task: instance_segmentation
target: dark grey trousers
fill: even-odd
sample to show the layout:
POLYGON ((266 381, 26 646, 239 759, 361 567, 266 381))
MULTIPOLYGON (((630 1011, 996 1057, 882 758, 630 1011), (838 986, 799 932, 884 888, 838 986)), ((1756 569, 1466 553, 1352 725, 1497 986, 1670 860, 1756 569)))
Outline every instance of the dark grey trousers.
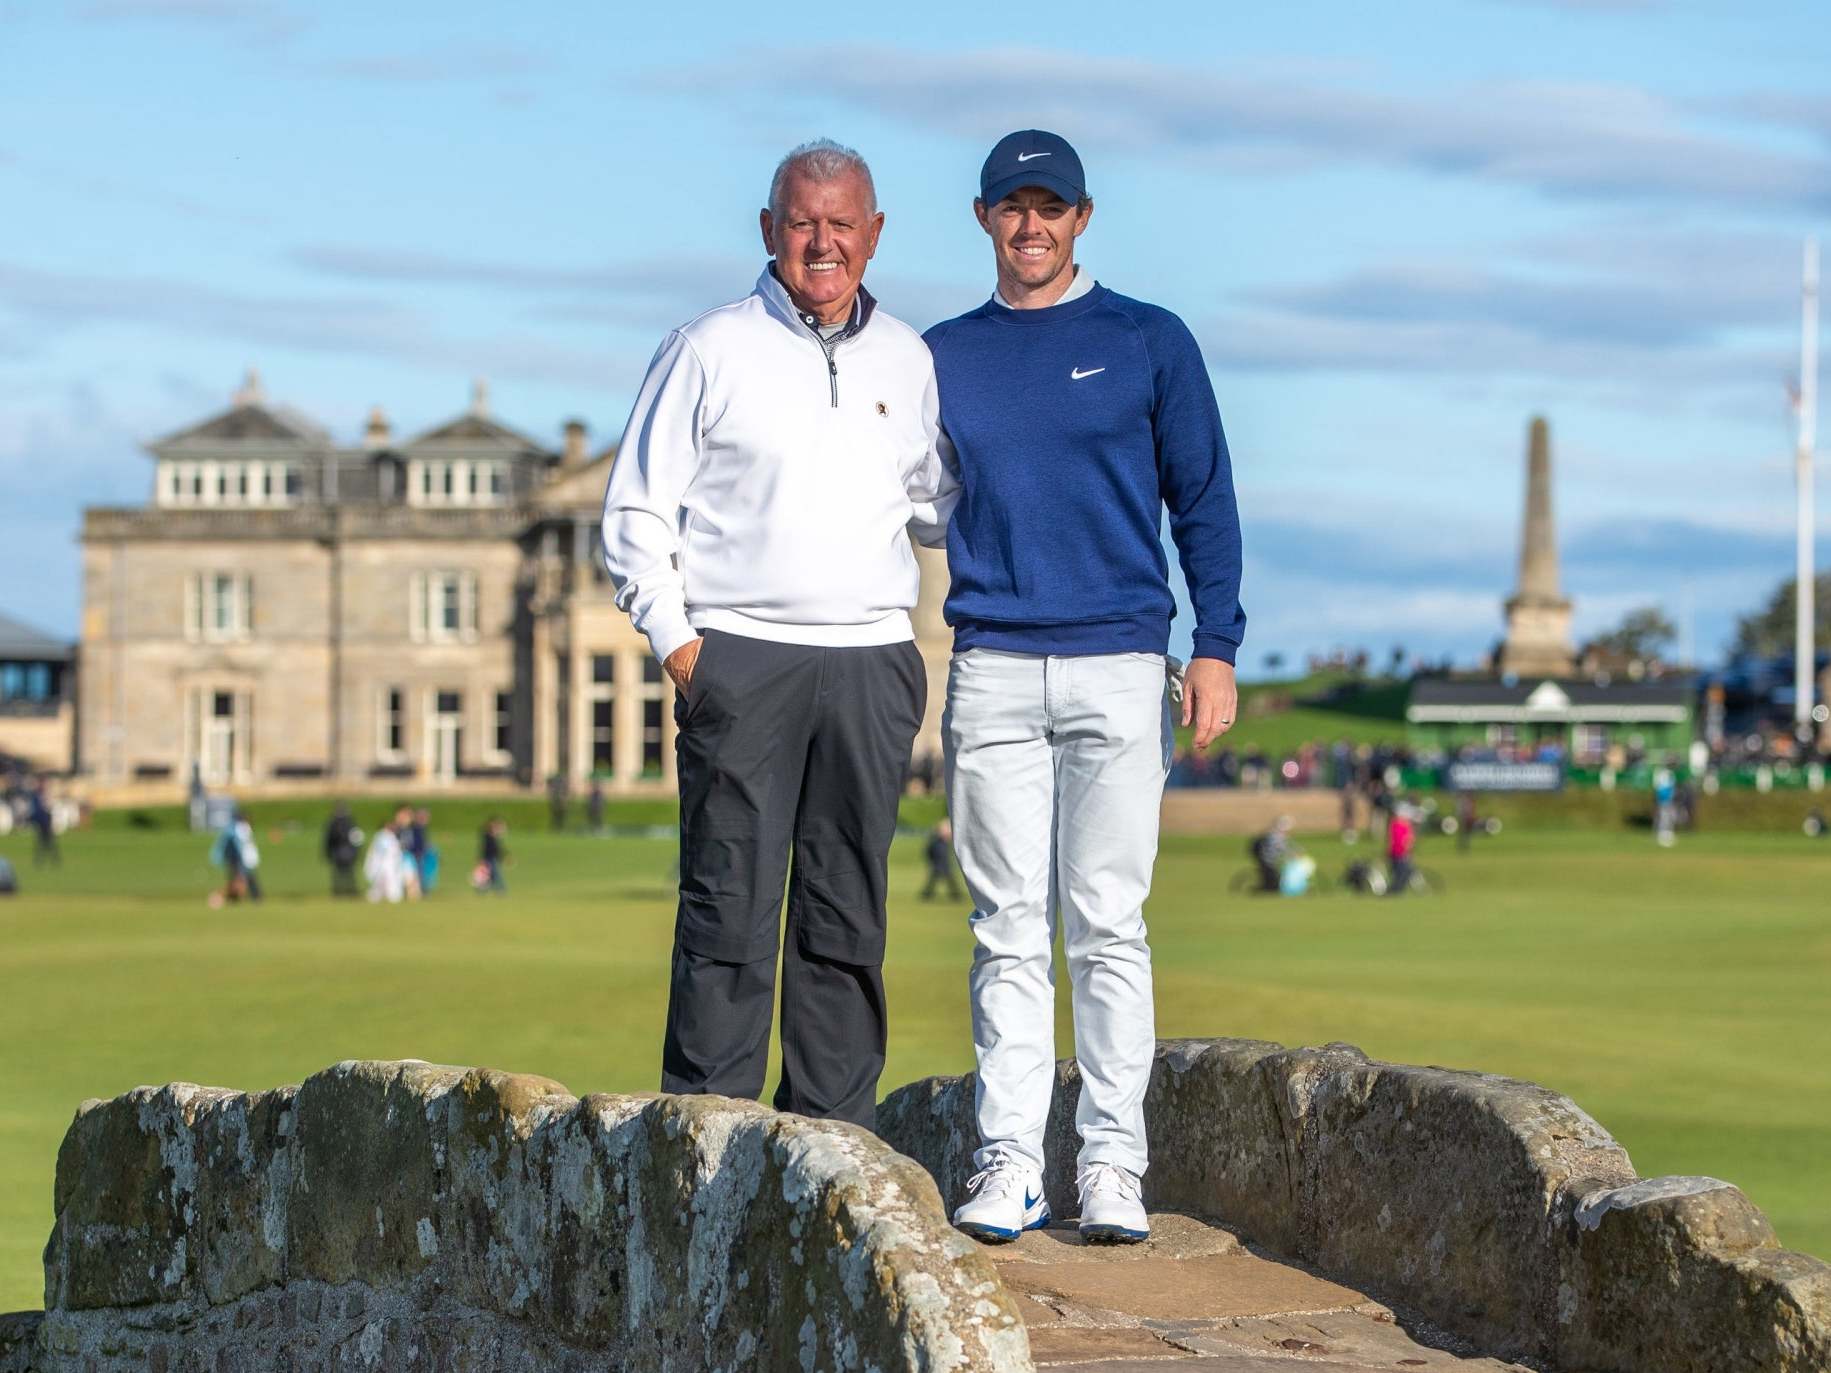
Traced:
POLYGON ((787 943, 782 955, 782 1073, 773 1104, 781 1110, 872 1125, 887 1028, 881 969, 885 947, 887 860, 901 791, 926 702, 926 672, 913 643, 839 649, 783 644, 709 630, 687 690, 676 698, 681 825, 680 893, 663 1058, 662 1090, 757 1098, 765 1080, 784 886, 787 882, 787 943))

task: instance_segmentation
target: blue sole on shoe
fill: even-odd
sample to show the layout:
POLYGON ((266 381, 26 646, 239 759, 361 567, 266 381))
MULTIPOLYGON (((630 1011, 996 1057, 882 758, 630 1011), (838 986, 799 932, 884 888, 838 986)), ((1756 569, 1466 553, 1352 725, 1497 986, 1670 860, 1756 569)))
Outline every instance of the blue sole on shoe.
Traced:
POLYGON ((1037 1219, 1016 1230, 987 1225, 979 1222, 956 1222, 954 1227, 971 1237, 986 1243, 1008 1243, 1018 1238, 1023 1231, 1046 1229, 1051 1223, 1051 1214, 1046 1209, 1037 1219))
POLYGON ((991 1243, 1005 1243, 1017 1239, 1021 1231, 971 1222, 956 1224, 956 1228, 966 1235, 982 1242, 991 1243))

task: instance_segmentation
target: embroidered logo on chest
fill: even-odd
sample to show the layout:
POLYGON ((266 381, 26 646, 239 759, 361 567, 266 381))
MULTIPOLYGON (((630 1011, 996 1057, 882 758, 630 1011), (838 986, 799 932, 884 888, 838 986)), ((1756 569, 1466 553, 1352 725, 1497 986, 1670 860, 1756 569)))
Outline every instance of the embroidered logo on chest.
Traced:
POLYGON ((888 408, 885 402, 880 401, 876 403, 876 411, 879 416, 884 417, 888 417, 888 408))
POLYGON ((1103 367, 1084 370, 1077 368, 1071 370, 1071 380, 1077 381, 1104 372, 1107 368, 1103 367))

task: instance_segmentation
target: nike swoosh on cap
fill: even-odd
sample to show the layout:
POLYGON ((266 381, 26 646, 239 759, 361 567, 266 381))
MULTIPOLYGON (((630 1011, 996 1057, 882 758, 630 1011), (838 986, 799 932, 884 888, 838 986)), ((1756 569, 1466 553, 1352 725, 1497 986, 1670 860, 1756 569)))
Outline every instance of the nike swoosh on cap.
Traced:
POLYGON ((1045 151, 1018 155, 1016 160, 1020 163, 1026 162, 1033 159, 1052 155, 1051 152, 1045 151))

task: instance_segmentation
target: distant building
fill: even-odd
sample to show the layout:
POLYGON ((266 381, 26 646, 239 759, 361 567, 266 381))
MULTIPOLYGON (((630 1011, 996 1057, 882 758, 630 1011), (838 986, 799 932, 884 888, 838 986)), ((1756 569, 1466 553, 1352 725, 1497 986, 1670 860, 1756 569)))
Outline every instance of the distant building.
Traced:
POLYGON ((1420 678, 1412 685, 1406 711, 1408 741, 1414 749, 1451 752, 1474 750, 1515 757, 1553 750, 1560 759, 1579 766, 1610 766, 1627 756, 1683 755, 1695 734, 1696 687, 1688 676, 1622 681, 1602 672, 1579 678, 1570 631, 1572 602, 1561 594, 1552 498, 1549 426, 1542 416, 1530 421, 1518 587, 1505 602, 1506 636, 1497 659, 1497 676, 1420 678))
POLYGON ((14 762, 34 771, 60 774, 72 770, 75 754, 75 651, 70 644, 47 635, 5 615, 0 615, 0 760, 14 762))
POLYGON ((1628 683, 1524 678, 1511 681, 1440 679, 1421 679, 1413 685, 1406 714, 1411 747, 1455 752, 1468 747, 1505 754, 1532 753, 1553 745, 1562 757, 1577 766, 1600 767, 1621 756, 1684 756, 1694 735, 1695 689, 1688 678, 1628 683))
MULTIPOLYGON (((612 451, 588 455, 585 426, 571 422, 558 451, 491 416, 481 383, 467 412, 399 444, 377 410, 360 445, 341 446, 318 423, 266 399, 252 374, 227 411, 153 444, 153 500, 149 507, 85 511, 80 770, 95 791, 178 793, 195 772, 211 787, 326 791, 538 787, 556 774, 578 789, 595 776, 613 790, 670 790, 674 783, 673 687, 613 599, 600 556, 598 521, 612 451)), ((917 640, 930 666, 931 706, 917 754, 938 754, 938 713, 947 657, 936 556, 926 553, 917 640)))

